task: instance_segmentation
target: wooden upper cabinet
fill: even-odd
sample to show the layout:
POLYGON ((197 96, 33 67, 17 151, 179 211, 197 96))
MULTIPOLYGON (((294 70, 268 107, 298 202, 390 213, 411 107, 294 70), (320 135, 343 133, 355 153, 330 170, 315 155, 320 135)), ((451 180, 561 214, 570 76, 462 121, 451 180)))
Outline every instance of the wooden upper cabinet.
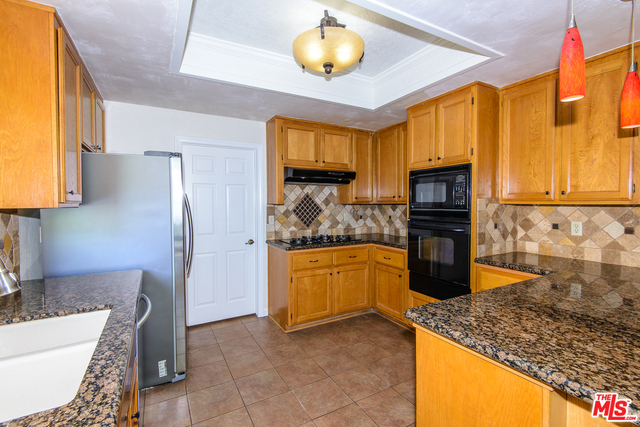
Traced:
POLYGON ((285 121, 282 123, 283 143, 283 160, 284 166, 292 166, 315 167, 319 166, 320 151, 319 140, 319 130, 317 126, 293 121, 285 121))
POLYGON ((321 162, 320 166, 328 168, 345 169, 351 170, 353 153, 352 144, 352 134, 350 131, 337 128, 325 127, 321 127, 320 132, 321 162))
POLYGON ((399 126, 398 133, 398 166, 397 189, 397 203, 407 203, 408 199, 408 180, 407 157, 407 141, 408 137, 407 126, 406 122, 399 126))
POLYGON ((373 138, 371 133, 362 131, 354 131, 352 135, 353 157, 353 168, 356 173, 356 178, 348 185, 338 186, 338 193, 339 203, 344 204, 355 204, 370 203, 374 201, 374 183, 373 138))
POLYGON ((472 93, 470 89, 460 92, 456 92, 438 102, 437 107, 437 118, 436 133, 437 137, 436 150, 436 165, 441 166, 453 164, 465 163, 471 161, 471 152, 472 122, 471 118, 472 110, 472 93))
POLYGON ((410 108, 408 111, 407 125, 409 142, 407 151, 408 163, 409 170, 422 169, 435 166, 436 131, 436 103, 428 103, 415 108, 410 108))
POLYGON ((82 116, 82 145, 88 147, 93 151, 95 151, 94 147, 95 143, 94 139, 95 131, 94 133, 95 125, 94 121, 95 119, 95 91, 93 88, 93 84, 85 70, 83 70, 82 75, 81 84, 82 102, 81 106, 82 116))
POLYGON ((556 104, 556 78, 548 78, 541 81, 529 84, 522 88, 518 86, 504 91, 501 95, 501 140, 500 144, 501 174, 501 187, 500 200, 504 202, 542 202, 554 200, 554 179, 556 104))
POLYGON ((376 152, 376 201, 383 203, 396 203, 398 196, 397 192, 398 186, 398 144, 399 130, 396 126, 382 131, 377 135, 376 152))
POLYGON ((614 201, 629 202, 632 197, 632 160, 633 141, 637 131, 620 128, 620 104, 621 92, 628 69, 629 60, 627 54, 622 58, 618 55, 612 60, 587 66, 586 74, 586 97, 563 106, 561 166, 559 188, 559 201, 567 202, 614 201))
POLYGON ((96 152, 105 153, 105 108, 103 102, 100 98, 96 96, 95 99, 95 109, 94 107, 95 117, 94 119, 95 123, 95 148, 96 152))

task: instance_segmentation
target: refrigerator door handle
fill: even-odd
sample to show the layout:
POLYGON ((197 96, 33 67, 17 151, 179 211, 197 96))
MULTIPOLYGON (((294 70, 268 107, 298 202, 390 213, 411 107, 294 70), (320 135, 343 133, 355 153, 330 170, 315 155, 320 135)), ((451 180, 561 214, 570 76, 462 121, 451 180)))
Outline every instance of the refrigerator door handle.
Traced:
POLYGON ((188 278, 190 275, 193 257, 193 251, 194 247, 193 240, 193 221, 191 209, 188 197, 185 192, 184 198, 185 202, 185 206, 187 214, 187 218, 189 230, 189 242, 187 254, 186 265, 186 277, 188 278))
POLYGON ((138 320, 137 329, 140 329, 147 320, 150 314, 152 309, 152 305, 150 300, 145 294, 141 293, 140 295, 140 299, 145 301, 147 305, 147 308, 141 318, 138 320))

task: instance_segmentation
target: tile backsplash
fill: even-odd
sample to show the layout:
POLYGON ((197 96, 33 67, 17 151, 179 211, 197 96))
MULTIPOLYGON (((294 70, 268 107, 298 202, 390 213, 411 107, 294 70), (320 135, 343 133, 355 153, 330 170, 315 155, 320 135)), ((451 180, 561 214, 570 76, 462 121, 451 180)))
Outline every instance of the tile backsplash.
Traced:
POLYGON ((0 255, 8 270, 17 274, 20 280, 27 280, 40 279, 43 277, 42 268, 42 259, 40 237, 40 222, 38 210, 17 210, 10 213, 0 212, 0 239, 2 242, 0 245, 0 255))
POLYGON ((284 185, 284 205, 267 205, 267 239, 271 240, 320 234, 349 234, 384 233, 394 235, 406 236, 406 226, 407 222, 406 205, 343 205, 338 203, 337 187, 309 185, 284 185), (274 224, 268 224, 269 216, 274 216, 274 224))
POLYGON ((19 235, 19 216, 5 213, 0 213, 0 239, 3 243, 0 243, 0 257, 8 270, 15 273, 20 277, 20 266, 19 235))
POLYGON ((640 207, 608 206, 572 206, 500 205, 498 199, 478 199, 478 257, 514 251, 518 251, 629 266, 640 266, 640 211, 640 207), (571 221, 578 221, 582 223, 582 236, 571 236, 571 221))

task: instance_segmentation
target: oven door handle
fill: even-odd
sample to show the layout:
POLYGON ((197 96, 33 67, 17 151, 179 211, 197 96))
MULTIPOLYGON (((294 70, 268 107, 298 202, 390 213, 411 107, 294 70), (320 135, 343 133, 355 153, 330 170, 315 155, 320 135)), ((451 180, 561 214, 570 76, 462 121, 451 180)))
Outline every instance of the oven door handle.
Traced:
POLYGON ((434 224, 432 223, 428 225, 424 224, 418 224, 414 223, 409 225, 409 229, 413 228, 418 229, 434 230, 438 230, 454 232, 462 232, 469 233, 469 229, 466 227, 455 226, 439 224, 434 224))

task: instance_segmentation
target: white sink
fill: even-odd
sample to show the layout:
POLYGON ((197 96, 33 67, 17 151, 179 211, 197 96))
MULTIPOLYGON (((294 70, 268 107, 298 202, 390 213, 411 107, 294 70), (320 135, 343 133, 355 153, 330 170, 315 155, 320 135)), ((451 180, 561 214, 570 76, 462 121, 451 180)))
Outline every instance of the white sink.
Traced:
POLYGON ((60 406, 69 403, 76 394, 111 310, 101 310, 92 312, 45 319, 0 326, 0 418, 2 422, 60 406))

